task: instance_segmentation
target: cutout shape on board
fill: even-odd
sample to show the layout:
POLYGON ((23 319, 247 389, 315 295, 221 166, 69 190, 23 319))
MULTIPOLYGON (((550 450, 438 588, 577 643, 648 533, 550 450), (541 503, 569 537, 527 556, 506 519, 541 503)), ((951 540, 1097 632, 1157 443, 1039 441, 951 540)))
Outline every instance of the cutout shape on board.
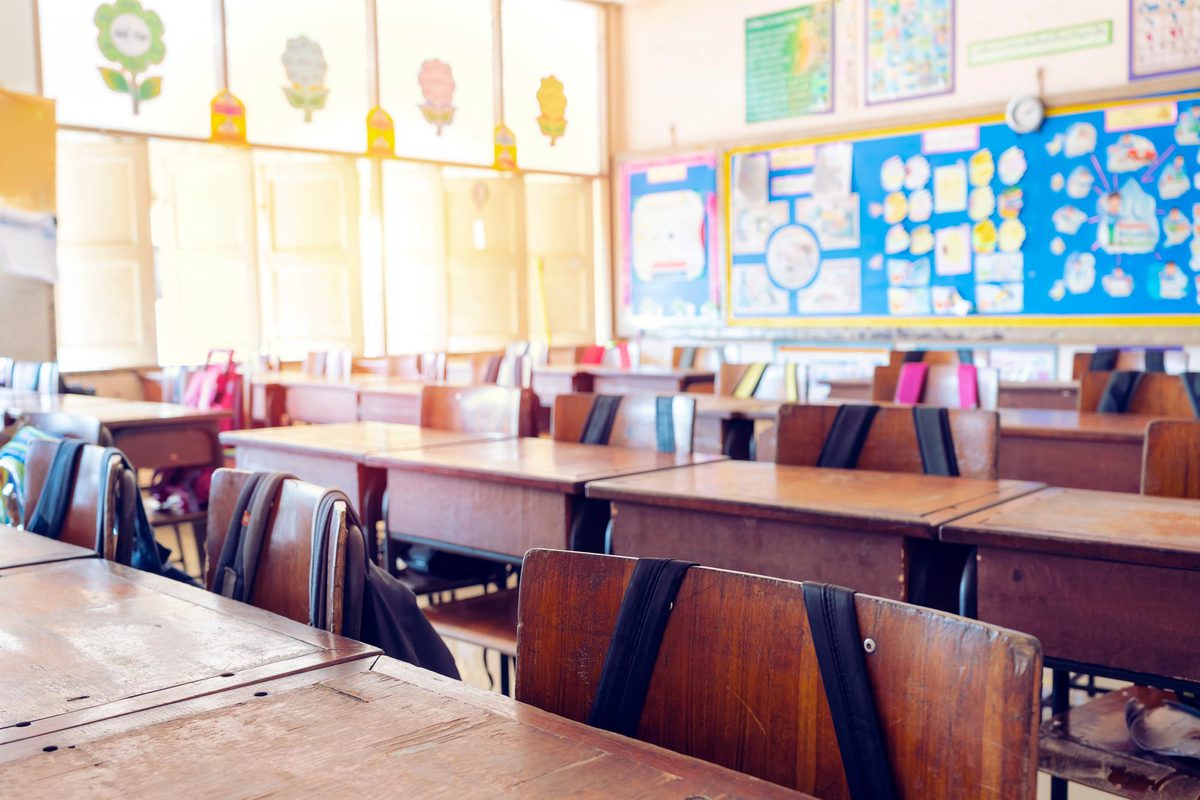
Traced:
POLYGON ((1091 252, 1077 252, 1069 255, 1066 260, 1064 268, 1064 285, 1071 294, 1085 294, 1091 290, 1095 284, 1096 276, 1096 258, 1091 252))
POLYGON ((1124 132, 1117 141, 1106 148, 1107 168, 1109 172, 1118 173, 1123 173, 1135 171, 1151 165, 1156 159, 1158 154, 1154 144, 1144 136, 1124 132))
POLYGON ((1143 254, 1153 252, 1158 242, 1160 231, 1155 200, 1142 189, 1138 181, 1129 178, 1120 189, 1103 195, 1097 200, 1097 242, 1100 249, 1109 254, 1143 254))
POLYGON ((324 109, 329 90, 325 85, 327 65, 322 48, 318 43, 302 35, 287 40, 286 46, 281 58, 289 85, 283 87, 284 95, 291 106, 304 112, 305 123, 311 123, 314 111, 324 109))
POLYGON ((1016 146, 1011 146, 1001 153, 997 169, 1001 182, 1007 186, 1012 186, 1018 183, 1025 174, 1027 167, 1027 162, 1024 151, 1016 146))
POLYGON ((989 149, 985 148, 973 154, 968 161, 969 179, 971 185, 976 187, 987 185, 993 178, 995 174, 995 164, 992 153, 989 149))
POLYGON ((1118 265, 1113 268, 1112 272, 1102 277, 1101 282, 1102 288, 1105 293, 1114 298, 1123 298, 1128 297, 1132 294, 1135 280, 1118 265))
POLYGON ((1095 126, 1086 122, 1079 122, 1068 126, 1063 147, 1063 151, 1067 158, 1077 158, 1094 152, 1097 144, 1097 132, 1095 126))
POLYGON ((1188 285, 1188 277, 1179 267, 1175 261, 1167 261, 1156 274, 1152 274, 1149 289, 1152 296, 1160 300, 1181 300, 1185 298, 1188 285))
POLYGON ((690 281, 698 277, 706 267, 706 253, 704 243, 705 209, 700 195, 691 189, 644 195, 634 201, 632 212, 631 256, 633 273, 643 282, 667 279, 690 281))
POLYGON ((1178 154, 1167 163, 1163 165, 1157 184, 1160 197, 1164 200, 1176 199, 1191 189, 1192 183, 1187 171, 1185 159, 1182 154, 1178 154))
POLYGON ((914 223, 920 223, 928 221, 932 215, 933 207, 933 198, 931 192, 927 189, 918 189, 911 194, 908 199, 908 220, 914 223))
POLYGON ((909 250, 911 254, 918 256, 924 255, 929 253, 935 248, 935 237, 931 228, 929 225, 919 225, 912 230, 910 234, 910 239, 909 250))
POLYGON ((211 137, 213 141, 237 144, 246 144, 246 114, 244 104, 226 88, 215 96, 210 104, 211 137))
POLYGON ((968 216, 973 221, 980 221, 989 217, 995 212, 996 200, 993 189, 989 186, 974 187, 970 192, 968 203, 968 216))
POLYGON ((158 97, 162 90, 163 76, 139 77, 154 65, 161 64, 165 57, 164 26, 158 14, 151 10, 144 9, 140 0, 117 0, 112 3, 102 4, 95 10, 94 21, 98 32, 97 43, 101 54, 120 68, 100 66, 99 71, 105 86, 113 91, 130 97, 133 115, 139 114, 141 103, 158 97))
POLYGON ((1168 247, 1180 244, 1186 241, 1191 234, 1191 225, 1185 215, 1177 208, 1171 208, 1164 217, 1162 223, 1165 242, 1168 247))
POLYGON ((426 122, 435 127, 437 136, 442 136, 443 128, 453 123, 456 108, 453 101, 456 85, 450 65, 438 59, 429 59, 422 62, 418 75, 418 81, 424 101, 419 108, 426 122))
POLYGON ((970 226, 964 224, 940 229, 936 233, 935 271, 938 276, 952 276, 969 274, 971 270, 971 239, 970 226))
POLYGON ((541 79, 541 83, 537 93, 540 115, 537 119, 540 131, 550 139, 551 146, 555 145, 557 139, 565 135, 567 124, 566 114, 567 100, 562 82, 552 75, 541 79))
POLYGON ((1052 222, 1056 231, 1063 234, 1070 235, 1076 234, 1087 219, 1087 215, 1079 209, 1070 205, 1064 205, 1055 211, 1052 217, 1052 222))
POLYGON ((766 265, 768 274, 775 284, 786 290, 800 290, 813 282, 821 262, 821 251, 813 232, 806 227, 798 225, 787 225, 775 231, 768 242, 766 252, 766 265))
POLYGON ((393 119, 382 107, 375 107, 368 112, 366 123, 367 139, 366 152, 370 155, 390 157, 395 155, 395 128, 393 119))

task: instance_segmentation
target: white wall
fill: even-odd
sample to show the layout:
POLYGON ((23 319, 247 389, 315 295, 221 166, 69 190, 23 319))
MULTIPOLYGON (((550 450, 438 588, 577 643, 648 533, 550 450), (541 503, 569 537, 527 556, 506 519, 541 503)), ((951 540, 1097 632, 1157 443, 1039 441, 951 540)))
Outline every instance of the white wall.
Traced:
POLYGON ((35 40, 33 32, 33 0, 0 0, 0 88, 30 94, 37 93, 35 40))
POLYGON ((835 113, 752 124, 744 122, 744 22, 748 18, 805 4, 806 0, 636 0, 624 8, 623 67, 623 137, 618 150, 649 151, 681 146, 766 140, 827 128, 856 129, 962 111, 1000 110, 1012 95, 1039 91, 1039 69, 1043 74, 1042 94, 1048 97, 1124 86, 1127 82, 1128 0, 956 0, 956 91, 950 95, 865 107, 862 102, 863 0, 836 0, 836 106, 835 113), (1113 43, 1105 47, 978 67, 967 67, 967 45, 975 41, 1111 18, 1113 43))

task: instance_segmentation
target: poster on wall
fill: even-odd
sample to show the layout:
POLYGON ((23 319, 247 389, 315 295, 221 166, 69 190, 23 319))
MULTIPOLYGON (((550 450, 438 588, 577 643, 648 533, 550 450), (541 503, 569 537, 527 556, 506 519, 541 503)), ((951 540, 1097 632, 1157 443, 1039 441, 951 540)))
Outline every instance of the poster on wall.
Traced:
POLYGON ((621 279, 619 289, 623 321, 637 328, 718 324, 721 320, 719 275, 717 271, 717 156, 711 152, 623 162, 619 175, 620 207, 621 279))
POLYGON ((954 0, 868 0, 865 24, 866 56, 866 104, 882 103, 951 92, 954 84, 954 0))
POLYGON ((1130 78, 1136 79, 1200 69, 1200 3, 1195 0, 1130 0, 1130 78))
POLYGON ((807 6, 748 19, 745 23, 745 62, 746 122, 751 123, 833 111, 834 102, 833 66, 834 62, 834 12, 832 0, 823 0, 807 6))
POLYGON ((1078 324, 1200 321, 1200 93, 1050 110, 1039 132, 1018 135, 1000 119, 850 136, 841 142, 793 142, 733 149, 727 156, 727 316, 732 324, 793 326, 802 325, 914 323, 933 324, 1078 324))

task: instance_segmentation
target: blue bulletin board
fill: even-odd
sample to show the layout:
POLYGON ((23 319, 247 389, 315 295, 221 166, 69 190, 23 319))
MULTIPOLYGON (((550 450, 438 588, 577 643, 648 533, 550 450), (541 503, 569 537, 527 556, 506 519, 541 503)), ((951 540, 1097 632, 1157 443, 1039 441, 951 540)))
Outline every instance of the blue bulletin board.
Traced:
POLYGON ((1096 325, 1194 324, 1200 321, 1200 93, 1052 110, 1039 132, 1018 135, 999 118, 737 149, 726 154, 727 322, 737 325, 1096 325))

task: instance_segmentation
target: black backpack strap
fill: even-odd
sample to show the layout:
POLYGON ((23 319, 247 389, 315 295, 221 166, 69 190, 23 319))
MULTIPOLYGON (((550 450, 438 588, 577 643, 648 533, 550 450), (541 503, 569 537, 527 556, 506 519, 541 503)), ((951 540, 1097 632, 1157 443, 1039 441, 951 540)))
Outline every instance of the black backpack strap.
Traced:
POLYGON ((663 636, 676 595, 688 569, 696 564, 676 560, 644 558, 638 560, 624 595, 597 689, 588 718, 589 725, 629 736, 635 736, 640 723, 643 707, 663 636))
POLYGON ((1150 349, 1145 351, 1144 358, 1144 370, 1147 372, 1165 373, 1165 351, 1161 349, 1150 349))
POLYGON ((849 404, 840 406, 822 445, 816 466, 823 467, 851 469, 855 467, 874 419, 879 409, 877 405, 859 404, 849 404))
POLYGON ((912 350, 904 353, 902 363, 919 363, 924 361, 926 350, 912 350))
POLYGON ((822 682, 832 715, 835 731, 851 797, 855 800, 889 800, 896 797, 887 753, 866 668, 864 649, 855 609, 854 592, 844 588, 813 582, 804 582, 803 589, 806 610, 822 682))
POLYGON ((676 453, 674 406, 674 397, 670 396, 656 397, 656 444, 658 452, 669 453, 676 453))
POLYGON ((214 589, 224 596, 237 600, 250 601, 257 565, 270 516, 283 481, 293 476, 283 473, 261 473, 251 478, 239 495, 216 574, 214 589))
POLYGON ((342 598, 343 606, 342 635, 354 638, 360 632, 366 569, 365 564, 369 559, 366 537, 349 497, 341 490, 329 490, 322 496, 314 515, 312 549, 309 582, 309 625, 325 630, 328 611, 329 588, 326 579, 329 573, 330 535, 336 504, 341 501, 345 507, 345 523, 347 531, 345 560, 346 572, 342 598))
POLYGON ((37 504, 30 515, 26 528, 30 532, 56 539, 60 537, 72 498, 81 455, 86 442, 67 439, 59 442, 37 504))
POLYGON ((914 406, 912 410, 918 445, 923 468, 925 474, 956 477, 960 475, 955 452, 952 431, 950 425, 948 408, 914 406))
POLYGON ((1089 362, 1088 371, 1114 371, 1116 366, 1119 352, 1116 348, 1098 348, 1091 356, 1089 362))
POLYGON ((1117 371, 1111 373, 1098 405, 1097 411, 1103 413, 1126 413, 1130 402, 1142 380, 1144 373, 1139 371, 1117 371))
POLYGON ((596 395, 584 426, 580 442, 586 444, 607 445, 611 432, 622 398, 618 395, 596 395))
POLYGON ((1192 407, 1193 412, 1196 417, 1200 417, 1200 372, 1186 372, 1180 375, 1180 378, 1192 407))

